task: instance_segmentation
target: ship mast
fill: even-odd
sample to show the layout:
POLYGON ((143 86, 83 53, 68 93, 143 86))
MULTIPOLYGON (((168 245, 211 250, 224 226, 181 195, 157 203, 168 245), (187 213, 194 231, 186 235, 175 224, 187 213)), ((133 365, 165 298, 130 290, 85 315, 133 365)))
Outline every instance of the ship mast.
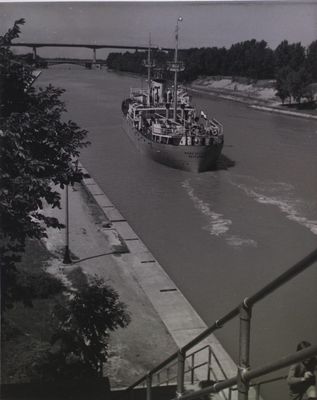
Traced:
POLYGON ((149 34, 149 40, 148 55, 147 60, 144 60, 143 63, 144 66, 147 67, 148 75, 148 85, 147 102, 147 106, 150 106, 151 104, 151 68, 155 66, 154 62, 151 59, 151 34, 149 34))
POLYGON ((149 40, 148 57, 148 93, 148 100, 147 98, 148 106, 152 105, 151 104, 151 32, 149 35, 149 40))
POLYGON ((176 40, 174 56, 174 62, 171 69, 170 70, 174 71, 174 121, 176 121, 177 113, 177 77, 178 71, 182 71, 184 69, 182 63, 178 62, 178 34, 179 28, 178 23, 182 21, 184 19, 180 16, 177 21, 175 32, 175 40, 176 40))

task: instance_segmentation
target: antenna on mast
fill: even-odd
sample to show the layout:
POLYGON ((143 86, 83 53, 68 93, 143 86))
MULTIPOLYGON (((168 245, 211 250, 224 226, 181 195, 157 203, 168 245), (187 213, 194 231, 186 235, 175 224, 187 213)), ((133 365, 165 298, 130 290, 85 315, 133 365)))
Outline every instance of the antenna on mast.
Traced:
POLYGON ((151 59, 151 33, 149 33, 149 40, 148 55, 147 60, 144 60, 144 66, 146 66, 148 71, 148 88, 147 101, 147 105, 150 106, 151 104, 151 68, 155 66, 155 64, 151 59))
POLYGON ((175 37, 176 45, 175 43, 174 61, 168 63, 168 68, 169 70, 174 72, 174 121, 176 121, 177 113, 177 76, 178 72, 183 71, 184 67, 183 63, 178 61, 178 37, 179 27, 178 23, 182 21, 183 19, 182 17, 178 17, 175 32, 175 37))

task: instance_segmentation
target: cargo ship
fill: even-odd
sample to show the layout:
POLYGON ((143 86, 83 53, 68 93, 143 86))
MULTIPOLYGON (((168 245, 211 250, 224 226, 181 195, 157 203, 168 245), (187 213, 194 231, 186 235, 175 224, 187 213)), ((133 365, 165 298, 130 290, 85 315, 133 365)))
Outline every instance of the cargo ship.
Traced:
POLYGON ((122 104, 123 120, 123 129, 139 150, 143 154, 155 161, 170 167, 193 172, 202 172, 214 168, 222 150, 224 142, 223 127, 221 123, 214 118, 209 118, 204 111, 197 112, 196 108, 191 105, 189 96, 185 88, 179 85, 177 81, 179 72, 184 70, 184 64, 178 60, 178 22, 182 20, 179 17, 176 27, 176 43, 173 61, 168 63, 168 69, 174 72, 174 85, 169 87, 164 80, 151 78, 151 73, 154 63, 151 59, 151 43, 149 44, 148 55, 146 62, 148 73, 148 86, 144 89, 130 88, 130 97, 124 100, 122 104))

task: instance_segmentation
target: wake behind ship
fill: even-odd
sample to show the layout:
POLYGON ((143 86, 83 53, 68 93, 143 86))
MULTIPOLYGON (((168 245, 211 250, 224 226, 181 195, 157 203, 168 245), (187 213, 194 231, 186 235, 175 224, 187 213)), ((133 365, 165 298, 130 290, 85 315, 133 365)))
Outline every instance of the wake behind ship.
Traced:
POLYGON ((141 152, 152 159, 167 166, 188 171, 199 172, 209 170, 214 167, 223 147, 224 140, 222 124, 213 118, 209 119, 202 110, 199 116, 194 107, 190 105, 189 97, 185 89, 177 85, 177 74, 184 69, 183 64, 177 60, 178 40, 178 23, 176 29, 176 44, 174 61, 169 63, 169 70, 174 72, 174 88, 169 88, 163 80, 151 80, 151 68, 154 64, 151 60, 151 47, 149 46, 147 65, 148 71, 148 89, 131 89, 129 98, 123 101, 122 105, 123 117, 123 128, 132 141, 141 152))

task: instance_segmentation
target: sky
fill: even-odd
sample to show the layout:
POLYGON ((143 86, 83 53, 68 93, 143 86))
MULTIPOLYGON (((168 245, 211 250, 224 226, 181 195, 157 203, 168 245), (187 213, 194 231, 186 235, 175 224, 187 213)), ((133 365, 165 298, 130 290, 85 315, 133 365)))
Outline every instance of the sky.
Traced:
MULTIPOLYGON (((23 28, 19 41, 30 42, 87 43, 129 45, 147 45, 150 32, 153 44, 159 47, 174 47, 174 32, 177 18, 182 15, 183 21, 179 23, 180 48, 222 46, 229 47, 234 43, 254 38, 267 41, 269 46, 274 49, 284 39, 290 42, 300 42, 306 46, 317 39, 317 1, 274 0, 266 1, 255 0, 251 1, 203 1, 127 2, 110 1, 86 2, 4 2, 0 1, 0 34, 4 34, 17 18, 25 18, 26 22, 23 28)), ((37 52, 43 56, 52 56, 91 57, 91 50, 81 49, 77 50, 67 49, 42 48, 37 52)), ((97 57, 104 58, 106 50, 98 50, 97 57)), ((27 52, 26 48, 20 51, 27 52)))

